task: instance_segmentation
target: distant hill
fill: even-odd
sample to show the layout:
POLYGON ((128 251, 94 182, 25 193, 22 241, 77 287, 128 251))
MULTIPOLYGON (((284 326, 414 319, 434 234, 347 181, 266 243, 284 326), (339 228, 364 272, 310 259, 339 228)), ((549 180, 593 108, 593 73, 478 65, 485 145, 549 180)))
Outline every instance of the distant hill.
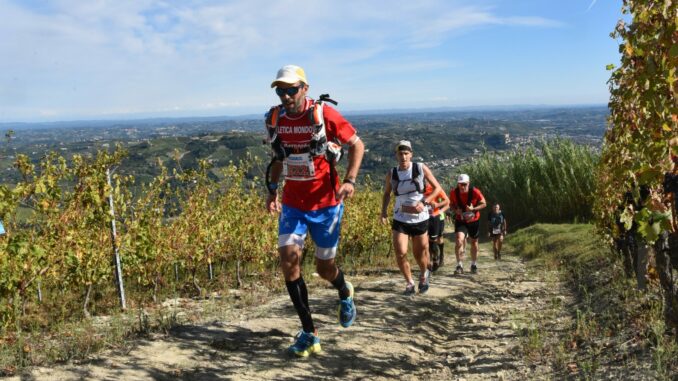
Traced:
MULTIPOLYGON (((520 119, 526 114, 536 115, 540 114, 546 116, 560 113, 585 112, 590 111, 607 113, 607 105, 552 106, 545 105, 516 105, 512 106, 491 106, 403 109, 361 110, 357 111, 341 110, 346 117, 369 118, 377 117, 384 118, 409 116, 418 119, 430 117, 464 119, 468 118, 515 119, 520 119)), ((0 123, 0 131, 7 130, 77 128, 95 128, 134 127, 153 126, 179 124, 213 123, 235 121, 261 121, 266 110, 262 109, 261 114, 252 114, 229 116, 162 117, 123 119, 101 119, 43 122, 10 122, 0 123)))
MULTIPOLYGON (((353 123, 367 147, 361 173, 381 176, 394 163, 393 144, 400 139, 412 140, 416 160, 423 161, 436 170, 450 171, 486 150, 496 151, 507 150, 526 145, 537 139, 561 136, 569 137, 580 143, 598 147, 606 127, 607 108, 600 106, 590 107, 550 108, 480 111, 458 110, 441 112, 421 111, 410 113, 376 114, 347 114, 347 118, 353 123)), ((116 142, 124 145, 131 153, 119 170, 135 175, 141 183, 157 174, 156 158, 160 158, 168 166, 173 166, 172 158, 175 151, 181 152, 181 168, 193 168, 199 159, 209 159, 217 168, 244 157, 248 153, 254 156, 266 157, 268 148, 261 143, 264 136, 263 117, 248 119, 209 117, 205 118, 162 118, 137 121, 90 121, 37 124, 31 128, 17 129, 11 141, 0 141, 0 181, 12 183, 18 181, 18 173, 11 168, 16 153, 25 153, 36 161, 47 152, 56 151, 67 157, 75 153, 88 154, 100 149, 110 149, 116 142)), ((0 132, 6 131, 6 125, 0 125, 0 132)))

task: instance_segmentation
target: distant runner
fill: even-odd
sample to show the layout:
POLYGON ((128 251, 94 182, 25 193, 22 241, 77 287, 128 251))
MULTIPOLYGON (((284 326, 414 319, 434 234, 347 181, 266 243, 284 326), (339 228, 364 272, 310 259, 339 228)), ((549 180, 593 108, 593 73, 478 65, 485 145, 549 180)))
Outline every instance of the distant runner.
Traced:
POLYGON ((455 232, 456 238, 455 253, 457 261, 457 266, 455 270, 455 274, 463 274, 464 270, 462 261, 465 248, 465 240, 468 235, 471 241, 471 265, 470 269, 473 274, 478 273, 477 264, 479 229, 480 210, 486 207, 486 201, 480 190, 470 185, 470 177, 466 174, 460 174, 457 179, 457 186, 450 191, 449 195, 451 208, 455 210, 455 232))
MULTIPOLYGON (((429 270, 435 271, 444 264, 444 239, 443 235, 445 223, 445 213, 449 208, 449 199, 442 188, 429 207, 429 219, 428 232, 430 257, 429 270)), ((428 197, 433 193, 433 187, 428 182, 423 196, 428 197)))
POLYGON ((280 99, 281 105, 270 108, 266 122, 268 135, 273 151, 273 156, 266 179, 269 193, 266 203, 267 209, 272 213, 281 212, 279 219, 278 248, 283 274, 290 297, 300 319, 302 327, 295 343, 287 349, 301 358, 321 351, 320 340, 311 315, 307 287, 302 276, 300 262, 305 238, 309 230, 315 245, 316 268, 319 275, 333 285, 338 291, 340 302, 338 310, 339 322, 345 328, 351 326, 356 317, 353 285, 345 280, 343 272, 336 266, 335 261, 344 206, 342 201, 346 197, 352 197, 358 172, 364 152, 364 146, 352 125, 342 117, 338 111, 322 102, 325 98, 315 101, 306 97, 309 86, 303 69, 292 64, 281 68, 271 85, 280 99), (340 154, 341 145, 348 145, 348 163, 343 183, 339 181, 334 165, 340 154), (286 180, 280 205, 278 185, 282 174, 286 180))
POLYGON ((488 214, 488 236, 493 240, 493 251, 495 260, 501 260, 501 250, 504 237, 507 231, 507 222, 499 203, 495 203, 493 206, 493 210, 488 214))
POLYGON ((408 237, 412 238, 413 253, 420 269, 420 273, 418 289, 420 294, 426 293, 429 289, 430 275, 428 268, 429 257, 428 250, 428 225, 429 215, 428 208, 442 189, 430 170, 425 164, 412 162, 412 147, 410 142, 406 140, 401 140, 396 145, 395 149, 398 166, 392 168, 386 175, 381 213, 381 220, 383 224, 388 224, 387 212, 392 191, 395 196, 394 217, 391 225, 393 243, 399 268, 407 283, 404 294, 409 295, 415 294, 415 285, 412 277, 410 265, 407 259, 408 243, 408 237), (429 182, 433 188, 432 195, 424 197, 425 181, 429 182))

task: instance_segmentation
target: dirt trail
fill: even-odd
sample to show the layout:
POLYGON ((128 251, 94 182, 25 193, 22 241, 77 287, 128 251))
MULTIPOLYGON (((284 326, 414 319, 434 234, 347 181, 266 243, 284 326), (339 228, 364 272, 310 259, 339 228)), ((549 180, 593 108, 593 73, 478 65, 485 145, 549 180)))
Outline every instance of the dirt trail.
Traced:
POLYGON ((349 277, 356 288, 357 321, 350 329, 342 329, 336 323, 336 290, 315 284, 310 287, 311 302, 323 349, 322 354, 305 359, 290 358, 285 352, 299 326, 298 320, 286 294, 282 295, 265 304, 241 311, 239 317, 198 325, 182 326, 167 336, 141 341, 128 354, 104 353, 94 360, 49 368, 36 368, 14 380, 75 380, 90 379, 121 380, 283 380, 319 379, 420 380, 478 380, 482 379, 517 380, 538 378, 532 369, 523 362, 518 351, 519 339, 510 319, 522 311, 537 308, 550 297, 547 284, 526 279, 525 265, 517 258, 505 255, 502 261, 494 262, 483 246, 478 274, 453 276, 452 255, 448 254, 449 263, 434 274, 429 292, 425 295, 403 296, 404 282, 397 271, 389 271, 368 277, 349 277))

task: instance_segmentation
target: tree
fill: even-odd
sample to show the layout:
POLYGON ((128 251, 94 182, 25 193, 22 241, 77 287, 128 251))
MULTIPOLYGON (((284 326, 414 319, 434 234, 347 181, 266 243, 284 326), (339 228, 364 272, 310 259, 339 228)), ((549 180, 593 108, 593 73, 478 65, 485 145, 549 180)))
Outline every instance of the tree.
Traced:
MULTIPOLYGON (((678 35, 677 22, 678 4, 671 0, 642 1, 638 0, 625 0, 622 11, 633 16, 629 25, 620 20, 611 37, 622 39, 619 49, 622 63, 618 69, 609 64, 608 69, 613 70, 609 81, 610 93, 610 126, 606 132, 603 150, 597 175, 598 181, 594 210, 600 227, 611 236, 617 238, 631 231, 637 231, 637 238, 650 245, 657 241, 663 231, 671 231, 671 207, 667 200, 667 195, 662 184, 665 174, 672 170, 671 155, 678 155, 678 147, 671 138, 678 136, 678 107, 676 73, 678 66, 678 35)), ((678 290, 671 276, 671 261, 657 260, 657 267, 664 293, 665 316, 668 324, 678 331, 678 290)))

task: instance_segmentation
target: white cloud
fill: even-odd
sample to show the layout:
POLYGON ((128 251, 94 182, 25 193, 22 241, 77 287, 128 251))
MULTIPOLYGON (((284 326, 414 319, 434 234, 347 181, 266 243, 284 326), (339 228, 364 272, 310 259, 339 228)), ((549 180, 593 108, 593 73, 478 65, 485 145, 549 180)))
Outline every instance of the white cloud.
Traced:
POLYGON ((358 65, 375 73, 406 71, 414 67, 420 70, 432 70, 452 65, 444 58, 423 58, 407 63, 380 61, 382 57, 410 54, 410 50, 435 47, 469 29, 487 26, 556 27, 559 22, 534 16, 515 15, 508 17, 497 15, 491 8, 465 5, 453 1, 435 0, 404 1, 398 0, 323 2, 307 0, 247 0, 237 1, 197 0, 171 0, 99 1, 63 0, 23 3, 18 0, 0 0, 0 35, 12 37, 0 40, 0 118, 11 116, 15 110, 53 110, 54 115, 69 112, 94 113, 98 110, 159 110, 171 108, 178 104, 185 109, 233 107, 256 103, 265 89, 253 90, 246 85, 257 87, 270 81, 274 69, 286 62, 306 62, 329 72, 342 70, 345 65, 358 65), (234 86, 243 89, 224 98, 222 93, 234 86))

